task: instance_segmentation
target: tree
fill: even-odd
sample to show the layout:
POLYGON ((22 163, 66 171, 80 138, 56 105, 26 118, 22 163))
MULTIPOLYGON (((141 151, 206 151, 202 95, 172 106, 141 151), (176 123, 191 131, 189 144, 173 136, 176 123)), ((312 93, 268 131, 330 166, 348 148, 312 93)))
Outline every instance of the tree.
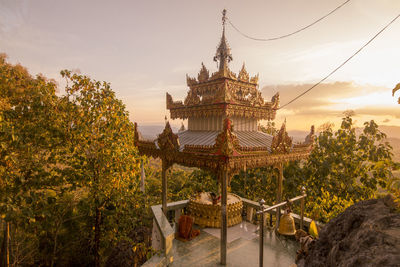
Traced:
POLYGON ((104 254, 107 247, 102 240, 106 238, 111 242, 116 242, 122 237, 128 237, 135 220, 131 218, 131 223, 125 220, 128 210, 130 215, 141 216, 131 212, 138 211, 139 205, 134 197, 140 194, 138 180, 140 159, 134 144, 134 125, 129 119, 129 115, 121 101, 116 98, 108 83, 95 81, 86 76, 71 73, 70 71, 65 70, 60 73, 67 80, 66 95, 63 100, 69 104, 66 121, 68 122, 67 138, 70 151, 68 165, 72 167, 70 176, 74 178, 70 182, 72 186, 84 188, 87 192, 86 204, 81 207, 93 220, 91 224, 93 228, 93 243, 94 264, 99 267, 101 262, 100 256, 104 254), (122 228, 121 221, 125 223, 122 228))
POLYGON ((109 255, 111 250, 122 244, 134 253, 134 261, 128 264, 141 263, 150 255, 149 238, 145 239, 137 233, 151 225, 151 216, 149 206, 153 199, 141 193, 139 189, 139 158, 133 142, 134 127, 122 102, 118 100, 108 84, 94 81, 85 76, 77 75, 65 70, 61 73, 67 80, 66 95, 61 97, 56 96, 57 84, 41 75, 33 77, 22 66, 9 64, 3 54, 0 59, 0 220, 6 222, 5 227, 0 226, 6 235, 0 234, 0 243, 4 244, 0 254, 2 259, 9 259, 11 266, 28 265, 60 266, 83 265, 98 265, 109 255), (10 240, 8 233, 11 233, 11 242, 2 242, 10 240))
MULTIPOLYGON (((49 233, 52 229, 43 228, 42 222, 52 218, 53 214, 51 213, 57 198, 56 191, 60 191, 64 182, 62 171, 62 156, 65 152, 62 115, 63 106, 56 94, 56 83, 40 75, 32 77, 24 67, 7 63, 5 55, 0 55, 0 178, 0 217, 5 220, 12 233, 17 233, 16 228, 23 229, 25 236, 33 247, 38 246, 38 239, 44 233, 49 233)), ((24 264, 33 264, 33 255, 21 247, 24 252, 24 264)), ((16 262, 19 258, 18 250, 15 250, 10 263, 23 264, 20 262, 16 262)), ((16 235, 13 241, 19 240, 16 235)))

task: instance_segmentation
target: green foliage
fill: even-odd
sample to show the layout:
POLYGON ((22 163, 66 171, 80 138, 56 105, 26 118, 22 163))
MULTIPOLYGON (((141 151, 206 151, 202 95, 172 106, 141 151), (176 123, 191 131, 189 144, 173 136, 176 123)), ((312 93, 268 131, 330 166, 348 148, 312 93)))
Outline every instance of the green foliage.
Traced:
POLYGON ((47 193, 43 189, 52 189, 63 184, 58 163, 63 152, 63 134, 61 130, 62 118, 59 111, 62 107, 55 93, 56 86, 54 82, 46 80, 43 76, 31 77, 25 69, 19 65, 14 66, 6 62, 4 57, 0 57, 0 93, 2 101, 0 113, 0 174, 2 178, 0 184, 0 213, 5 220, 9 221, 18 219, 20 224, 26 224, 38 217, 42 216, 37 209, 52 203, 52 197, 47 197, 47 193))
POLYGON ((123 243, 128 245, 129 249, 135 248, 134 255, 136 263, 142 263, 151 253, 148 240, 137 236, 138 229, 147 229, 151 224, 150 206, 153 200, 139 191, 139 164, 140 160, 133 142, 134 127, 122 102, 116 98, 108 83, 94 81, 87 77, 63 71, 62 76, 67 79, 66 95, 61 97, 56 96, 56 84, 40 75, 33 77, 20 65, 12 65, 6 62, 5 56, 0 56, 0 176, 0 230, 4 221, 11 222, 11 265, 80 266, 98 265, 108 257, 112 247, 116 247, 123 243))
POLYGON ((307 206, 307 215, 319 220, 325 222, 332 218, 352 203, 362 200, 375 197, 379 188, 385 188, 389 179, 393 177, 392 170, 395 166, 392 160, 391 146, 385 141, 386 135, 378 130, 378 125, 373 121, 365 122, 363 131, 358 138, 350 116, 345 116, 342 121, 341 127, 334 133, 331 127, 326 127, 319 135, 308 160, 302 163, 297 162, 289 164, 284 172, 285 180, 284 188, 287 193, 298 191, 300 186, 305 185, 308 194, 307 203, 313 203, 307 206))
POLYGON ((310 217, 315 218, 321 218, 325 222, 330 219, 335 217, 345 210, 345 209, 354 204, 354 203, 349 194, 346 199, 338 196, 333 193, 330 193, 322 188, 321 189, 321 194, 316 198, 314 202, 309 203, 309 211, 308 213, 310 217))
MULTIPOLYGON (((168 175, 168 183, 167 187, 168 193, 168 201, 178 201, 190 198, 198 192, 206 191, 219 192, 219 190, 216 177, 210 173, 199 169, 185 170, 176 165, 176 166, 170 168, 168 175)), ((159 169, 147 176, 146 183, 146 190, 148 197, 152 197, 152 203, 160 203, 161 201, 162 188, 161 183, 161 170, 159 169)), ((150 169, 147 173, 151 172, 150 169)))
POLYGON ((263 199, 269 204, 274 203, 276 199, 277 177, 277 170, 272 167, 267 167, 263 168, 252 169, 245 171, 241 172, 233 177, 231 183, 231 191, 243 197, 256 201, 263 199))
POLYGON ((20 248, 15 251, 11 260, 16 265, 21 264, 20 260, 24 259, 24 264, 33 264, 34 260, 45 262, 49 265, 54 255, 39 251, 36 256, 28 251, 27 246, 40 248, 44 242, 51 251, 55 247, 57 231, 56 226, 60 218, 67 215, 68 208, 64 205, 62 200, 66 197, 69 188, 65 186, 65 179, 63 175, 64 159, 66 152, 64 144, 65 135, 63 131, 63 111, 65 107, 56 94, 56 84, 41 75, 33 77, 22 66, 8 64, 3 54, 0 58, 0 196, 0 216, 6 221, 12 223, 12 232, 17 233, 15 240, 28 240, 22 244, 14 244, 20 248), (23 235, 19 234, 18 229, 24 229, 23 235))
MULTIPOLYGON (((332 124, 324 124, 308 160, 297 162, 291 162, 284 165, 283 199, 294 197, 301 193, 301 187, 305 186, 307 190, 307 195, 306 215, 315 219, 326 222, 337 215, 349 206, 358 201, 375 197, 380 190, 390 187, 387 191, 397 194, 397 180, 393 177, 392 170, 399 167, 392 161, 391 147, 385 139, 386 135, 378 130, 378 126, 374 121, 364 122, 364 129, 358 137, 351 118, 352 112, 347 112, 342 120, 341 126, 335 133, 332 129, 332 124)), ((234 177, 231 183, 232 191, 244 197, 257 201, 262 198, 269 204, 275 203, 276 198, 277 178, 277 171, 270 167, 242 172, 234 177)), ((269 124, 263 131, 273 135, 277 132, 273 124, 269 124)), ((299 212, 297 204, 294 212, 299 212)))
POLYGON ((69 103, 69 108, 66 120, 70 152, 69 157, 71 169, 71 184, 83 188, 87 191, 87 197, 81 211, 88 216, 93 224, 92 246, 93 244, 95 265, 100 265, 100 255, 105 254, 110 244, 114 244, 123 239, 129 240, 130 236, 140 220, 142 206, 138 204, 138 198, 144 199, 140 196, 138 180, 140 159, 134 144, 134 127, 122 102, 116 98, 108 83, 95 81, 86 76, 78 75, 65 70, 60 73, 67 80, 66 95, 63 100, 69 103))

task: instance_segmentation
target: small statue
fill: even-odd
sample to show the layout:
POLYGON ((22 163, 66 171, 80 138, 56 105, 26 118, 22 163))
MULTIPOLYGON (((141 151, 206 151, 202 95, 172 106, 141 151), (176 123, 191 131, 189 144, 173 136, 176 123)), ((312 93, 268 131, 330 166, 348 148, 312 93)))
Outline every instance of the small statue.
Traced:
POLYGON ((303 230, 300 229, 296 231, 295 237, 298 242, 300 242, 301 248, 297 251, 296 260, 296 261, 294 262, 299 263, 300 260, 305 259, 308 254, 311 247, 314 242, 315 241, 313 237, 308 234, 303 230))
POLYGON ((210 192, 210 196, 212 200, 212 204, 215 205, 216 205, 221 198, 220 194, 218 197, 214 192, 210 192))

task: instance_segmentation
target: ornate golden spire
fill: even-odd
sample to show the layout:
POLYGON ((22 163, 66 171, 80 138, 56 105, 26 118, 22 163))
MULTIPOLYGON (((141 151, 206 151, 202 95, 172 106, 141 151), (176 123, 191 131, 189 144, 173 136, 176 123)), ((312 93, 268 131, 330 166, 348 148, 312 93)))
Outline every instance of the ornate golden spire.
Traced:
POLYGON ((214 58, 214 61, 219 61, 219 71, 225 73, 223 74, 228 73, 228 64, 232 59, 230 48, 226 40, 225 35, 226 12, 226 9, 224 9, 222 13, 223 15, 222 20, 223 30, 221 40, 216 52, 216 54, 214 58))

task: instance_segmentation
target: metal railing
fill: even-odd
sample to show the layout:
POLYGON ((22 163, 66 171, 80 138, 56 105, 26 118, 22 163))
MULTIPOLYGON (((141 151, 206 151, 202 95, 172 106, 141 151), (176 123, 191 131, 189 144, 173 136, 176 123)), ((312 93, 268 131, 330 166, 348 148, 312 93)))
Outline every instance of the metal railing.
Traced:
POLYGON ((265 213, 270 211, 276 209, 276 216, 280 216, 280 210, 279 208, 288 204, 288 202, 294 203, 295 202, 299 200, 301 200, 301 210, 300 229, 303 229, 304 221, 304 200, 306 196, 305 189, 306 188, 302 187, 302 195, 293 198, 288 201, 285 201, 272 206, 265 208, 264 206, 265 202, 262 198, 259 203, 259 211, 256 212, 257 215, 260 215, 260 221, 259 226, 260 230, 259 235, 259 266, 261 267, 263 266, 264 238, 264 215, 265 213))

